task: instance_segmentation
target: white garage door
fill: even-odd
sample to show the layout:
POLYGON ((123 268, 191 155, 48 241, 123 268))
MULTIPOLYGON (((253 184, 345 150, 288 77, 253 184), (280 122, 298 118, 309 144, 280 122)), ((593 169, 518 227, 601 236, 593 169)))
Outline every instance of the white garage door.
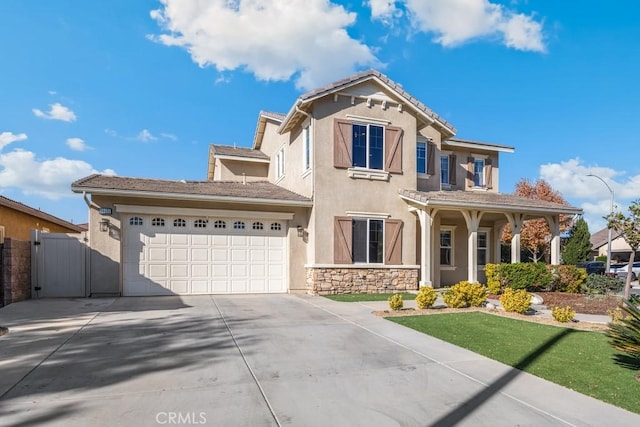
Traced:
POLYGON ((123 294, 129 296, 179 294, 212 294, 279 293, 286 292, 286 229, 284 221, 235 219, 231 218, 209 219, 193 217, 154 216, 144 215, 128 215, 124 219, 123 294))

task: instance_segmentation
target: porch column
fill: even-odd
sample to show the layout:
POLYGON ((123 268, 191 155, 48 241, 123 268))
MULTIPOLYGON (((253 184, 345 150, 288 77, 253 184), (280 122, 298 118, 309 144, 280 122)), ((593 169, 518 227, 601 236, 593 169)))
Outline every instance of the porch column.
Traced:
POLYGON ((421 261, 420 266, 421 272, 419 286, 433 287, 432 246, 431 242, 432 238, 433 216, 436 211, 423 209, 418 209, 417 212, 420 223, 421 231, 421 239, 420 243, 421 251, 421 261))
POLYGON ((461 212, 465 220, 468 234, 468 281, 472 283, 477 282, 477 276, 478 261, 477 263, 478 229, 483 212, 477 211, 468 211, 462 210, 461 212))
POLYGON ((559 215, 554 215, 552 216, 546 216, 545 219, 547 220, 552 236, 550 243, 551 255, 551 265, 560 265, 560 219, 559 215))
POLYGON ((512 230, 511 251, 511 263, 517 263, 521 262, 521 258, 520 254, 521 250, 520 236, 524 219, 524 215, 519 213, 514 213, 512 214, 504 214, 506 215, 512 230))

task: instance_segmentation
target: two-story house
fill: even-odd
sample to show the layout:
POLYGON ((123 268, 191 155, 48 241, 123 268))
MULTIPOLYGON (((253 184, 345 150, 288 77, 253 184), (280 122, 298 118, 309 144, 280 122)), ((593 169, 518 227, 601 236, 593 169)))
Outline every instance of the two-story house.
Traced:
POLYGON ((506 223, 513 227, 512 262, 519 262, 521 225, 526 218, 546 218, 552 229, 552 263, 559 263, 559 216, 579 214, 580 209, 499 193, 500 154, 514 152, 513 147, 455 138, 456 128, 384 75, 372 69, 309 92, 297 99, 287 114, 260 112, 252 147, 210 146, 206 181, 170 181, 91 175, 72 184, 73 191, 90 194, 91 286, 92 294, 121 294, 128 295, 293 292, 330 293, 414 290, 423 285, 439 287, 465 280, 482 282, 484 264, 500 261, 500 236, 506 223))

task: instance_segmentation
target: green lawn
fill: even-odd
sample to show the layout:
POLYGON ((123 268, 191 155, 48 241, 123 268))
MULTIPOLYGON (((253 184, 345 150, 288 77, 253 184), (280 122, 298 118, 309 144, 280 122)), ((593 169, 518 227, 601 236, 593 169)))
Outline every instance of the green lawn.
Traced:
MULTIPOLYGON (((393 294, 385 293, 375 293, 371 294, 350 294, 328 295, 323 296, 334 301, 345 302, 354 302, 377 301, 386 301, 393 294)), ((415 294, 407 293, 401 293, 404 301, 409 300, 413 300, 417 297, 415 294)))
POLYGON ((557 327, 476 312, 419 316, 390 317, 389 320, 433 336, 569 388, 636 413, 640 413, 640 382, 634 378, 639 372, 637 366, 629 368, 615 362, 617 353, 608 343, 604 334, 557 327))

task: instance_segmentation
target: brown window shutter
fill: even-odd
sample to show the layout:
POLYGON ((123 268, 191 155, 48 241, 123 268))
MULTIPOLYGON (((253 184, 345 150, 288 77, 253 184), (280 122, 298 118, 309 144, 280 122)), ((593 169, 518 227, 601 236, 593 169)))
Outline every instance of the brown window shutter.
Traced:
POLYGON ((435 175, 435 144, 431 142, 428 142, 427 145, 427 171, 426 171, 428 175, 435 175))
POLYGON ((472 157, 468 157, 467 160, 467 168, 466 181, 467 187, 473 187, 474 183, 473 176, 474 178, 474 158, 472 157))
POLYGON ((352 264, 352 217, 334 217, 334 263, 339 264, 352 264))
POLYGON ((455 154, 451 154, 450 156, 449 154, 449 183, 452 187, 456 185, 456 181, 457 157, 455 154))
POLYGON ((402 233, 403 223, 401 220, 393 219, 387 219, 385 222, 385 264, 392 265, 402 265, 402 233))
POLYGON ((350 168, 352 165, 352 123, 349 121, 335 119, 334 122, 334 139, 333 143, 334 155, 334 167, 339 168, 350 168))
POLYGON ((402 174, 402 156, 403 134, 403 130, 395 127, 386 127, 385 132, 385 170, 392 173, 402 174))
POLYGON ((487 189, 492 189, 492 160, 488 157, 485 161, 485 185, 487 189))

